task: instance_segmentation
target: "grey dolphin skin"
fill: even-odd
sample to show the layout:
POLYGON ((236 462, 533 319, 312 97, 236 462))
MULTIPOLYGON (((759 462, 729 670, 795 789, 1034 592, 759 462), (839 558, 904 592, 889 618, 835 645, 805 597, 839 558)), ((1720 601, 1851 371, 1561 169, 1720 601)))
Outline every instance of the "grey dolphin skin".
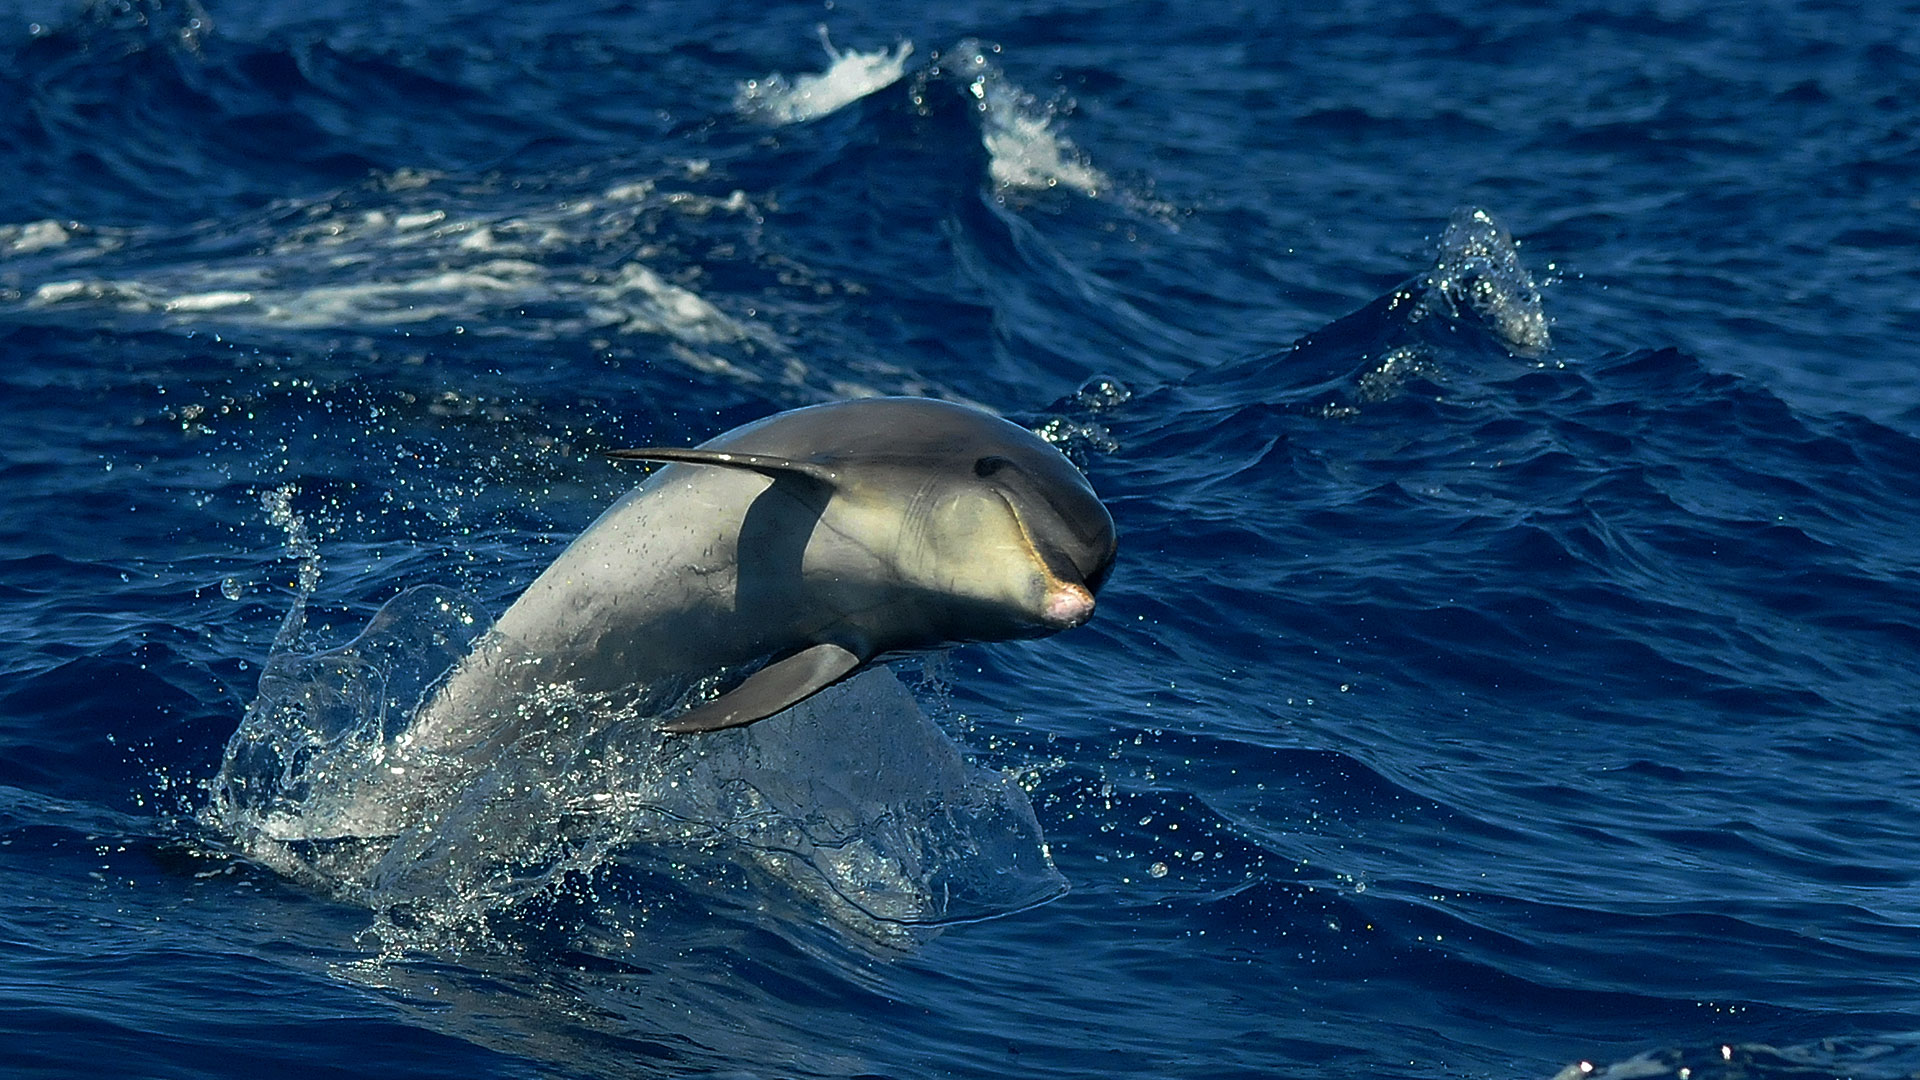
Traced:
POLYGON ((872 398, 799 408, 744 425, 692 449, 656 448, 614 451, 611 456, 668 463, 599 517, 514 603, 422 712, 409 742, 439 751, 473 748, 509 734, 528 694, 543 684, 568 683, 586 692, 618 694, 673 678, 766 663, 737 686, 663 724, 670 733, 703 732, 750 724, 799 702, 888 653, 1047 635, 1086 622, 1116 554, 1115 524, 1082 475, 1054 446, 1019 426, 972 407, 921 398, 872 398))

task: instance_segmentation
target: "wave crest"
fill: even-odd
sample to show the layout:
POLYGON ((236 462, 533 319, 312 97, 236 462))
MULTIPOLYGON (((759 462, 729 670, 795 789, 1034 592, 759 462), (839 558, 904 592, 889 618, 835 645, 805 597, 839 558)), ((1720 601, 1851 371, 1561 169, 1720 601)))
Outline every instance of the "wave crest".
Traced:
POLYGON ((914 52, 911 41, 902 41, 890 52, 884 48, 870 52, 836 49, 831 42, 825 25, 817 27, 820 40, 831 63, 825 71, 791 78, 778 72, 761 79, 740 82, 734 100, 735 111, 744 118, 776 125, 799 123, 823 117, 898 81, 904 73, 905 61, 914 52))

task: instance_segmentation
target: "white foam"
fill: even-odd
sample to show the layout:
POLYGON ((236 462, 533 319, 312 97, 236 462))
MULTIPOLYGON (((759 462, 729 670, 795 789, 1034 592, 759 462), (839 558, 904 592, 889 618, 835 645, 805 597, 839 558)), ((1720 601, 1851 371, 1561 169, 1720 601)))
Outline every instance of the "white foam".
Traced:
POLYGON ((1064 186, 1095 198, 1109 185, 1106 176, 1088 164, 1070 142, 1051 131, 1050 120, 1014 113, 999 119, 984 135, 984 143, 990 155, 990 175, 1002 187, 1021 189, 1040 189, 1064 186))
POLYGON ((98 279, 70 279, 43 283, 28 296, 28 305, 37 307, 69 304, 106 303, 126 311, 147 311, 164 304, 164 300, 156 300, 153 291, 137 283, 98 279))
POLYGON ((776 344, 773 336, 762 328, 735 320, 696 293, 666 281, 645 265, 629 261, 610 282, 590 288, 604 321, 616 324, 621 332, 662 334, 690 344, 712 344, 752 340, 764 345, 776 344))
POLYGON ((942 65, 968 81, 966 87, 982 117, 982 139, 990 160, 990 175, 1002 189, 1041 190, 1064 187, 1094 198, 1111 187, 1111 181, 1090 163, 1084 153, 1054 127, 1060 108, 1043 102, 1009 80, 987 54, 999 49, 967 38, 942 59, 942 65))
POLYGON ((434 210, 425 212, 401 215, 394 219, 394 228, 403 231, 410 231, 436 224, 446 220, 447 214, 442 210, 434 210))
POLYGON ((831 43, 824 25, 817 29, 831 63, 826 71, 792 78, 776 73, 759 80, 749 80, 739 84, 734 101, 735 112, 744 117, 777 125, 798 123, 828 115, 901 79, 905 62, 914 49, 910 41, 903 41, 891 52, 885 49, 867 52, 837 50, 831 43))
POLYGON ((28 254, 65 245, 71 239, 67 228, 58 222, 50 220, 42 220, 21 225, 0 227, 0 243, 8 254, 28 254))
POLYGON ((223 290, 176 296, 165 303, 165 310, 172 312, 201 312, 222 310, 252 303, 254 297, 247 291, 223 290))
POLYGON ((90 283, 80 280, 64 280, 45 283, 36 288, 29 301, 36 305, 52 305, 75 299, 87 297, 90 283))

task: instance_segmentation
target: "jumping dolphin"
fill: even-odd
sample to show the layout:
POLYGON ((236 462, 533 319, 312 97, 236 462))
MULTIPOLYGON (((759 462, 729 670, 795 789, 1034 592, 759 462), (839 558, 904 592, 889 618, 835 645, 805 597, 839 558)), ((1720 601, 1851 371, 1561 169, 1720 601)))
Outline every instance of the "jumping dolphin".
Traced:
POLYGON ((926 398, 874 398, 831 403, 781 413, 726 432, 697 447, 615 450, 611 456, 668 463, 606 511, 524 592, 424 708, 409 740, 416 747, 457 751, 501 736, 528 693, 544 684, 569 683, 581 691, 618 694, 686 674, 701 675, 766 662, 738 685, 662 725, 670 733, 705 732, 754 723, 805 699, 887 653, 1047 635, 1086 622, 1116 554, 1115 523, 1080 472, 1053 446, 1022 427, 974 408, 926 398))

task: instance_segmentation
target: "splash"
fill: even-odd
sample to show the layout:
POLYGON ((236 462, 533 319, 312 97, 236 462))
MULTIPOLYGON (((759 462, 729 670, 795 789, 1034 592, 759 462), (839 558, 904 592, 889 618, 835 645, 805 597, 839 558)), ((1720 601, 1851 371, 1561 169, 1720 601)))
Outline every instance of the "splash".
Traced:
POLYGON ((276 638, 275 648, 290 647, 303 628, 306 603, 317 586, 321 575, 320 552, 305 520, 293 507, 293 500, 298 493, 297 486, 286 484, 261 493, 261 504, 270 524, 284 533, 284 553, 296 562, 298 569, 295 585, 295 600, 276 638))
POLYGON ((999 53, 999 47, 966 38, 940 58, 940 69, 962 80, 982 119, 982 139, 990 158, 990 175, 1002 189, 1041 190, 1063 187, 1096 198, 1112 184, 1054 125, 1061 106, 1043 102, 1010 81, 988 55, 999 53))
POLYGON ((735 111, 744 118, 776 125, 796 124, 825 116, 898 81, 903 76, 905 61, 914 49, 910 41, 902 41, 892 52, 882 49, 873 52, 841 51, 832 46, 825 25, 818 27, 819 38, 831 62, 826 71, 790 79, 779 73, 740 83, 734 101, 735 111))
MULTIPOLYGON (((407 733, 417 711, 475 642, 486 624, 472 598, 427 586, 400 593, 348 644, 311 654, 297 649, 301 613, 317 572, 317 554, 282 490, 271 505, 303 563, 302 587, 261 679, 259 693, 227 747, 206 818, 249 856, 298 881, 376 910, 387 933, 456 931, 494 925, 527 904, 577 890, 630 864, 663 865, 692 888, 717 888, 728 867, 870 939, 904 945, 942 925, 994 917, 1044 902, 1065 891, 1024 791, 1008 777, 969 762, 888 668, 873 668, 757 725, 695 738, 662 736, 652 716, 630 702, 551 685, 517 703, 529 719, 481 759, 432 754, 413 747, 407 733)), ((671 705, 711 689, 718 676, 681 690, 671 705)))
POLYGON ((426 586, 403 592, 385 605, 363 632, 345 646, 305 655, 296 646, 310 587, 303 587, 264 669, 257 696, 227 748, 212 804, 214 820, 255 856, 296 877, 324 883, 339 860, 306 859, 277 845, 294 839, 354 839, 390 831, 395 802, 381 797, 381 786, 408 782, 407 770, 390 749, 442 672, 462 657, 483 626, 476 601, 426 586))
POLYGON ((1052 415, 1032 430, 1052 444, 1084 471, 1091 455, 1117 453, 1122 447, 1101 419, 1103 415, 1126 404, 1134 396, 1131 388, 1117 379, 1107 376, 1095 376, 1084 382, 1075 393, 1054 403, 1052 415))
POLYGON ((1487 210, 1464 206, 1454 211, 1440 241, 1436 264, 1426 277, 1426 305, 1435 313, 1452 320, 1475 318, 1512 352, 1529 358, 1543 354, 1551 341, 1538 287, 1519 259, 1517 244, 1487 210))

